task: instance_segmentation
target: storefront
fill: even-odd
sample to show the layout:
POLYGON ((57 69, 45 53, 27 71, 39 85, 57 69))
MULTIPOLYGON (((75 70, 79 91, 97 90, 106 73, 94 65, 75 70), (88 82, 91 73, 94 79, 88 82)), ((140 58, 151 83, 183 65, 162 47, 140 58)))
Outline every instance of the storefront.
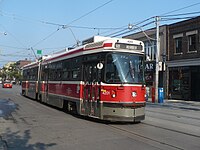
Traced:
POLYGON ((154 84, 155 72, 155 61, 146 61, 145 64, 145 77, 146 89, 147 93, 146 93, 148 97, 152 97, 152 88, 154 84))
POLYGON ((200 101, 200 65, 198 65, 200 62, 199 60, 192 60, 189 62, 185 61, 179 62, 181 61, 175 63, 175 61, 173 62, 168 63, 169 71, 169 98, 176 99, 191 100, 196 101, 200 101))

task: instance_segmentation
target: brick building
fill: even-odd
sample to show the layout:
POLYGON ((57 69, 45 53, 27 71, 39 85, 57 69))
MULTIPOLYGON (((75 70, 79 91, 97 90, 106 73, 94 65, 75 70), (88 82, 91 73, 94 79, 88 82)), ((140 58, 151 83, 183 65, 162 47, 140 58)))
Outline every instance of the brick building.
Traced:
POLYGON ((191 100, 200 101, 200 17, 197 17, 192 19, 176 23, 169 25, 169 45, 167 66, 168 70, 168 93, 170 98, 179 99, 191 100))
POLYGON ((33 61, 25 60, 20 60, 16 62, 16 65, 19 70, 24 66, 31 63, 33 61))

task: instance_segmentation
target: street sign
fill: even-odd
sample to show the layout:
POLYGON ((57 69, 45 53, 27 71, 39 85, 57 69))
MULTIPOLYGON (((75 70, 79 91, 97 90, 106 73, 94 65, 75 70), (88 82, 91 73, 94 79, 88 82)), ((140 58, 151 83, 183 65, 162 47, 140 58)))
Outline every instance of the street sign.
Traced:
POLYGON ((40 55, 42 54, 42 50, 37 50, 37 54, 40 55))

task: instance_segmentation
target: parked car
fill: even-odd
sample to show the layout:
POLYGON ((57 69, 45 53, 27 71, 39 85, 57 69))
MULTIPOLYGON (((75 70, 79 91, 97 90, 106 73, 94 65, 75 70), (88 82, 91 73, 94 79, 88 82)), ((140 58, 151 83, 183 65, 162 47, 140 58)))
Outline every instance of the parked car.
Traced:
POLYGON ((12 88, 12 83, 9 81, 3 81, 2 86, 2 88, 12 88))

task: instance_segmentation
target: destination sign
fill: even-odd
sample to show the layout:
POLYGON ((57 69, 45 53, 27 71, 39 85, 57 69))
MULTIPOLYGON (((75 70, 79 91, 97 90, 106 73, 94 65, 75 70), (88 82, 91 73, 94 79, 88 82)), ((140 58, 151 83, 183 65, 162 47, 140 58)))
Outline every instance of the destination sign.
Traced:
POLYGON ((115 46, 115 48, 119 49, 123 49, 134 50, 142 50, 143 46, 142 48, 142 45, 129 44, 121 43, 116 43, 115 46))

